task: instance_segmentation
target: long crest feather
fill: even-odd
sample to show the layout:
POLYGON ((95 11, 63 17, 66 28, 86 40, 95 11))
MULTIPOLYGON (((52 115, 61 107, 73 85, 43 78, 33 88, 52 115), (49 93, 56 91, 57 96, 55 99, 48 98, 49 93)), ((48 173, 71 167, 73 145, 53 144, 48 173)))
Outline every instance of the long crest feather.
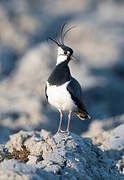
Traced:
POLYGON ((73 26, 71 27, 64 32, 63 35, 63 41, 64 43, 64 39, 66 35, 71 29, 75 28, 75 26, 73 26))
POLYGON ((52 41, 59 46, 61 45, 57 42, 57 40, 50 37, 47 37, 49 38, 47 39, 52 41))
POLYGON ((55 43, 59 46, 64 45, 64 39, 66 35, 71 29, 75 28, 75 26, 72 26, 66 30, 66 27, 69 25, 66 23, 64 23, 61 28, 60 34, 60 38, 59 40, 57 32, 55 38, 48 37, 48 39, 49 39, 55 43))
POLYGON ((60 34, 61 44, 64 44, 64 36, 63 38, 64 29, 67 24, 68 23, 64 23, 62 26, 60 34))
POLYGON ((65 22, 62 26, 60 34, 61 42, 62 45, 64 45, 64 39, 66 35, 71 29, 75 28, 75 26, 72 26, 66 30, 66 27, 69 25, 66 23, 65 22))

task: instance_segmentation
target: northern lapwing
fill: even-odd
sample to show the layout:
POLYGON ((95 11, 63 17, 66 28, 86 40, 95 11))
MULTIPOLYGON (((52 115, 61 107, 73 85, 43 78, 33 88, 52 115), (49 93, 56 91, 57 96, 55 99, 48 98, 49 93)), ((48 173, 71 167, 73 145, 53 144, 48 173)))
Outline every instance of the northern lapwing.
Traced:
POLYGON ((78 81, 74 78, 72 76, 68 65, 71 60, 73 60, 73 52, 72 48, 69 47, 64 44, 64 38, 68 31, 69 32, 72 28, 72 27, 68 29, 64 32, 64 30, 66 26, 66 24, 65 24, 62 26, 60 40, 57 40, 50 37, 48 38, 52 41, 58 46, 58 49, 57 62, 55 67, 48 79, 46 83, 45 92, 47 98, 49 103, 50 104, 59 110, 60 114, 60 120, 59 127, 57 132, 69 132, 70 122, 71 116, 71 112, 74 112, 80 119, 85 120, 86 118, 90 118, 87 111, 82 99, 82 90, 80 85, 78 81), (68 117, 68 123, 66 131, 62 131, 61 128, 62 121, 63 117, 63 112, 69 112, 68 117))

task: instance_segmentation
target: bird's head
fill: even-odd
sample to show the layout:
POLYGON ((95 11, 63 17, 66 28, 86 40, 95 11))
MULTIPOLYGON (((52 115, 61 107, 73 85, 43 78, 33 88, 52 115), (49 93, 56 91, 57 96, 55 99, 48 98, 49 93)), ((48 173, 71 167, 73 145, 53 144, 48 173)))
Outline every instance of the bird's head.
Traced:
POLYGON ((64 61, 65 61, 69 62, 72 58, 73 50, 69 47, 64 45, 60 45, 58 48, 58 52, 57 63, 58 64, 64 61))
POLYGON ((75 27, 71 27, 65 31, 64 32, 65 26, 68 24, 64 24, 61 29, 60 36, 60 41, 59 39, 55 39, 54 37, 54 39, 50 37, 47 39, 49 39, 55 43, 58 47, 58 51, 57 64, 61 64, 59 63, 66 61, 68 62, 73 59, 72 54, 73 56, 73 52, 72 48, 69 47, 64 44, 64 39, 66 34, 73 28, 75 27))

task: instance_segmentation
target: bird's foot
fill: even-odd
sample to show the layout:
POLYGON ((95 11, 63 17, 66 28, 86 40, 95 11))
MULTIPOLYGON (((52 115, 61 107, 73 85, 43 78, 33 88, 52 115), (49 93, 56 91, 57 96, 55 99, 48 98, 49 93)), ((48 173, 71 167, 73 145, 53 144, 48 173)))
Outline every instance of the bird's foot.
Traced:
POLYGON ((65 133, 69 134, 69 131, 68 130, 64 131, 60 129, 58 129, 57 134, 60 133, 65 133))
POLYGON ((68 129, 64 132, 67 133, 69 136, 69 130, 68 129))
POLYGON ((63 133, 66 132, 60 129, 58 129, 57 134, 59 133, 63 133))

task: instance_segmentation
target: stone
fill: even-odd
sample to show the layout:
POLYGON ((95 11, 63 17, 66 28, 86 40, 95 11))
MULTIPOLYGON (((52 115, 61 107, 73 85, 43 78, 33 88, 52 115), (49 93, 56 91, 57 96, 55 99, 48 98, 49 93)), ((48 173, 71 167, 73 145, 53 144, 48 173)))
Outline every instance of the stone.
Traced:
MULTIPOLYGON (((22 177, 28 178, 37 179, 42 178, 45 180, 52 178, 57 179, 72 179, 76 180, 77 179, 81 180, 85 178, 85 179, 89 180, 93 179, 97 180, 104 179, 102 180, 110 179, 114 180, 118 179, 120 180, 124 178, 123 175, 119 171, 115 161, 111 158, 107 156, 106 152, 102 151, 100 148, 93 144, 91 138, 84 138, 77 135, 73 133, 58 133, 53 136, 48 132, 44 130, 39 131, 41 132, 35 131, 21 131, 17 133, 10 136, 10 140, 6 143, 4 148, 0 147, 2 152, 6 147, 8 152, 6 150, 6 158, 8 153, 12 153, 13 149, 17 149, 19 151, 23 144, 30 153, 28 156, 28 161, 24 163, 21 162, 22 159, 18 160, 12 159, 2 159, 0 163, 0 174, 6 174, 6 176, 4 175, 7 179, 8 174, 11 173, 11 180, 18 180, 18 173, 22 177)), ((122 169, 122 162, 119 163, 122 169)))

